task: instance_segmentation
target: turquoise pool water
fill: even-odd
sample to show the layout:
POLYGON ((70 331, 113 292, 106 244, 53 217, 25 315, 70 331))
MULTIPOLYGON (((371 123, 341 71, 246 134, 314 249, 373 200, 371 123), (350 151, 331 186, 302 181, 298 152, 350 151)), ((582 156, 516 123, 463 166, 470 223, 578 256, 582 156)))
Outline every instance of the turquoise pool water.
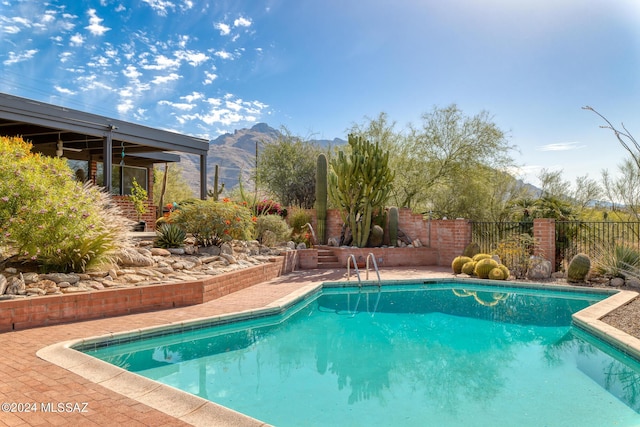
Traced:
POLYGON ((279 315, 248 320, 130 342, 108 342, 82 351, 144 376, 200 396, 276 426, 624 426, 640 426, 640 364, 571 325, 571 314, 607 296, 591 293, 550 292, 515 288, 496 288, 454 283, 428 284, 376 288, 327 288, 279 315))

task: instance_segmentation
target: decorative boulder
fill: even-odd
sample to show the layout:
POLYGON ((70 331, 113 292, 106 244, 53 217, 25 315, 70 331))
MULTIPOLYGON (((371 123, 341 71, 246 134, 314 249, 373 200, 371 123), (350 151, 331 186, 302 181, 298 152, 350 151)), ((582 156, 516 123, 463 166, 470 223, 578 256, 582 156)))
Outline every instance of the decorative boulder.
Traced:
POLYGON ((5 293, 6 289, 8 286, 8 282, 5 276, 1 274, 0 275, 0 295, 2 295, 5 293))
POLYGON ((551 262, 543 258, 534 256, 529 259, 527 271, 526 275, 528 279, 533 280, 539 280, 550 279, 552 271, 552 267, 551 262))
POLYGON ((119 264, 126 267, 149 267, 154 265, 154 260, 150 257, 144 255, 134 249, 126 248, 120 251, 117 256, 119 260, 119 264))

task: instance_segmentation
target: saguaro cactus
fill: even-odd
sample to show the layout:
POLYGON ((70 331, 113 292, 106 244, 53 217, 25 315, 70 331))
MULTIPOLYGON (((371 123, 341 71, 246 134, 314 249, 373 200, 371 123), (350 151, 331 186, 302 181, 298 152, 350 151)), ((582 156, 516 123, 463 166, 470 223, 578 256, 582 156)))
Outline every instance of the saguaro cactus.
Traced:
POLYGON ((391 246, 397 246, 398 236, 399 213, 397 207, 389 207, 389 242, 391 246))
POLYGON ((213 190, 210 190, 207 192, 209 197, 216 201, 218 200, 219 196, 222 192, 224 189, 224 185, 226 184, 222 183, 219 187, 218 183, 219 181, 219 166, 216 164, 215 166, 213 190))
POLYGON ((329 195, 332 201, 341 208, 344 221, 351 231, 354 246, 365 247, 371 230, 372 215, 375 210, 382 208, 390 192, 394 176, 388 165, 389 153, 382 150, 377 143, 373 144, 359 136, 349 135, 348 140, 351 150, 350 154, 346 155, 343 151, 339 152, 337 157, 331 160, 332 172, 329 176, 329 195))
POLYGON ((316 193, 316 199, 315 204, 317 224, 317 238, 319 244, 324 244, 326 235, 327 202, 328 193, 327 192, 327 160, 325 155, 321 153, 317 156, 316 177, 316 185, 315 189, 316 193))

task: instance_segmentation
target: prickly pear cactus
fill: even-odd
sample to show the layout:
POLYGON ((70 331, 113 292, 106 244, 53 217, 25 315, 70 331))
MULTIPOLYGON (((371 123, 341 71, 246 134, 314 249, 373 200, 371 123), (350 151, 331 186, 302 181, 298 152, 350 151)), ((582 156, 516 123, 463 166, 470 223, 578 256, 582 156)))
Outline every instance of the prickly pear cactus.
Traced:
POLYGON ((391 246, 397 246, 398 236, 399 213, 397 207, 389 207, 389 242, 391 246))
POLYGON ((584 282, 589 272, 591 265, 590 258, 585 254, 580 253, 574 256, 570 262, 567 272, 567 281, 576 283, 579 282, 584 282))
POLYGON ((473 260, 471 258, 464 256, 457 256, 452 262, 452 269, 455 275, 456 274, 460 274, 462 271, 462 267, 465 266, 463 265, 473 260))
POLYGON ((321 153, 318 155, 316 173, 316 199, 315 203, 317 224, 317 238, 319 244, 324 244, 326 235, 327 202, 328 193, 327 192, 327 160, 325 155, 321 153))

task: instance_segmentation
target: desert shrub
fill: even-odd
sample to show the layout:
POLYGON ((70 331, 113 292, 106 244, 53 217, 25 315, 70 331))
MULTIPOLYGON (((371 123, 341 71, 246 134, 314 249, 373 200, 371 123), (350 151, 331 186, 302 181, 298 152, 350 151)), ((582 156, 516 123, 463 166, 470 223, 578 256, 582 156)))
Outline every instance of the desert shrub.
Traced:
POLYGON ((103 262, 109 262, 116 249, 127 244, 126 230, 130 228, 130 222, 122 216, 119 208, 111 206, 110 196, 92 184, 78 182, 64 159, 48 157, 31 152, 31 145, 19 138, 0 137, 0 244, 8 246, 17 258, 25 259, 37 264, 46 271, 81 272, 103 262))
POLYGON ((303 209, 295 208, 287 215, 288 222, 292 229, 291 234, 291 239, 296 243, 304 242, 307 246, 311 246, 312 241, 311 230, 305 225, 311 223, 312 217, 310 213, 303 209))
POLYGON ((593 261, 594 267, 594 271, 598 274, 608 277, 619 277, 621 278, 634 277, 640 278, 640 251, 630 246, 617 244, 600 244, 594 252, 595 253, 593 261))
POLYGON ((258 240, 262 241, 265 232, 270 231, 275 235, 276 241, 284 241, 290 239, 291 235, 291 229, 285 220, 278 215, 262 215, 257 218, 256 227, 256 232, 258 240))
POLYGON ((514 235, 500 241, 497 246, 495 252, 500 258, 502 262, 510 269, 512 274, 517 278, 525 278, 527 272, 529 259, 534 254, 534 250, 537 244, 535 238, 526 233, 514 235))
POLYGON ((272 200, 265 199, 254 204, 254 212, 256 216, 265 215, 278 215, 282 217, 287 217, 287 210, 282 208, 280 204, 272 200))
POLYGON ((182 227, 187 233, 191 233, 199 246, 217 246, 232 239, 247 240, 253 237, 256 219, 248 208, 226 198, 222 201, 206 200, 195 200, 189 203, 180 205, 180 209, 172 214, 170 218, 176 224, 182 227))

